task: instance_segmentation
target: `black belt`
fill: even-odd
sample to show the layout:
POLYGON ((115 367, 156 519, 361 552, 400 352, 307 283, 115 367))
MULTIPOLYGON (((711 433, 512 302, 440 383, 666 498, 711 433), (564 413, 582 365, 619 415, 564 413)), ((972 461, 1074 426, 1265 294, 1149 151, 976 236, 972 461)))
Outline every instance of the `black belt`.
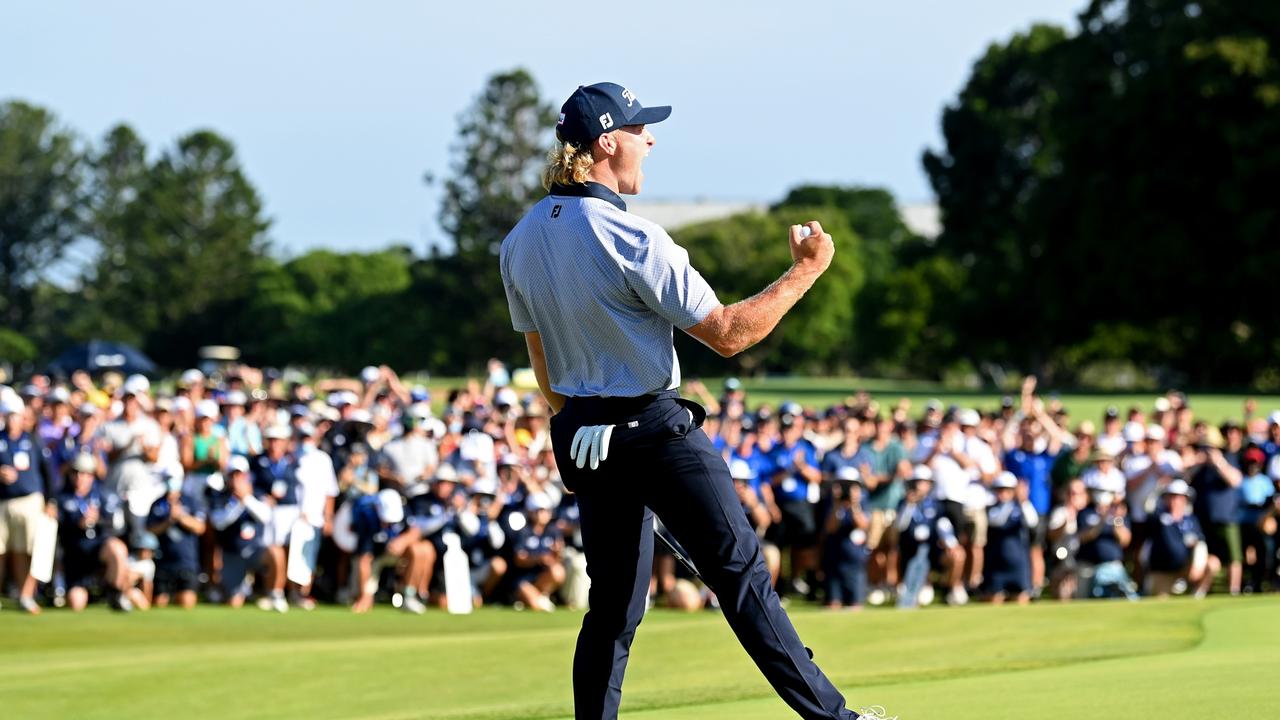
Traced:
POLYGON ((679 398, 679 393, 675 390, 666 390, 661 392, 637 396, 625 397, 571 396, 566 399, 566 405, 572 405, 575 412, 581 412, 611 416, 624 417, 637 414, 656 401, 679 398))

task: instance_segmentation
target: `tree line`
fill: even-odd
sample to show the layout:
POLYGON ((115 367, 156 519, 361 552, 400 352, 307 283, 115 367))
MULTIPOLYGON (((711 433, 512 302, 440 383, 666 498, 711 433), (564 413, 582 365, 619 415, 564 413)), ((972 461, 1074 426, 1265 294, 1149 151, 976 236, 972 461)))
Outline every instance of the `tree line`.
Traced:
MULTIPOLYGON (((948 378, 992 368, 1034 372, 1055 382, 1105 385, 1122 369, 1140 382, 1280 388, 1280 318, 1274 297, 1280 250, 1280 5, 1239 0, 1093 0, 1081 13, 1076 31, 1040 24, 989 47, 941 118, 944 143, 921 158, 942 211, 943 233, 933 240, 916 236, 903 224, 890 193, 877 187, 796 187, 770 209, 678 229, 674 234, 727 303, 764 287, 787 263, 786 225, 819 216, 840 244, 833 268, 770 339, 730 363, 733 373, 810 372, 948 378)), ((461 118, 439 219, 451 243, 421 254, 403 246, 366 254, 316 251, 285 260, 272 255, 261 201, 228 140, 209 130, 194 131, 156 154, 125 124, 91 144, 61 126, 48 110, 13 100, 0 109, 0 358, 37 363, 74 338, 105 337, 137 343, 166 367, 187 365, 200 344, 237 344, 255 363, 351 369, 370 362, 450 374, 476 369, 491 355, 522 363, 523 343, 510 327, 496 266, 497 246, 524 210, 541 195, 536 176, 552 139, 554 111, 526 70, 492 76, 461 118), (71 252, 91 258, 71 283, 51 283, 47 276, 71 252)), ((726 372, 724 361, 686 339, 678 341, 687 373, 726 372)))

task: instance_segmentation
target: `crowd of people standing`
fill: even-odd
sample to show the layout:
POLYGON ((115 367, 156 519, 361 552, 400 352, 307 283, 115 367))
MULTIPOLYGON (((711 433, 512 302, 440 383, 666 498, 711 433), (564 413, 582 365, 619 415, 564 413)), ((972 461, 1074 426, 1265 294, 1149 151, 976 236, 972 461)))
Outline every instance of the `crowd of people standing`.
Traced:
MULTIPOLYGON (((547 409, 537 392, 517 392, 504 365, 493 360, 488 377, 433 399, 423 386, 408 386, 388 367, 367 367, 359 378, 287 383, 278 372, 233 365, 210 375, 188 369, 163 393, 142 376, 37 376, 0 394, 0 597, 32 614, 51 604, 78 610, 98 599, 119 610, 216 601, 280 612, 336 601, 361 613, 384 601, 416 614, 460 591, 471 604, 508 603, 537 612, 585 605, 587 583, 574 495, 564 491, 550 446, 547 409), (464 556, 468 577, 446 581, 446 555, 464 556)), ((1030 377, 1019 394, 983 411, 928 401, 919 409, 904 399, 889 407, 862 392, 825 409, 749 403, 740 382, 730 378, 717 395, 695 380, 683 387, 710 411, 703 429, 725 456, 747 517, 762 539, 766 561, 780 591, 840 608, 893 603, 906 608, 933 601, 936 587, 948 603, 1090 597, 1257 592, 1276 588, 1280 412, 1263 417, 1248 405, 1243 423, 1206 424, 1180 392, 1160 396, 1151 407, 1109 408, 1102 418, 1074 421, 1058 401, 1041 399, 1030 377)), ((687 609, 716 605, 716 598, 659 542, 651 600, 687 609)))

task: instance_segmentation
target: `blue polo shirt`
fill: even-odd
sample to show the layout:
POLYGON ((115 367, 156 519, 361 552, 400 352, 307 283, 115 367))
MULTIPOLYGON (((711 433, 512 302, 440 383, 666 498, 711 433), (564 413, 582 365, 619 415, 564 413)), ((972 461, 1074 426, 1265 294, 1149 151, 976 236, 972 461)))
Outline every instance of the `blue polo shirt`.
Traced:
POLYGON ((297 465, 295 457, 287 452, 278 460, 273 461, 264 453, 254 457, 250 463, 254 495, 259 498, 274 497, 278 505, 298 505, 299 482, 296 473, 297 465))
POLYGON ((1238 521, 1243 524, 1253 525, 1257 523, 1265 512, 1268 504, 1275 492, 1275 485, 1273 480, 1263 472, 1256 475, 1245 477, 1239 489, 1239 503, 1240 507, 1238 521))
POLYGON ((1005 470, 1015 475, 1018 479, 1028 483, 1030 502, 1039 515, 1043 517, 1049 513, 1052 498, 1051 472, 1057 456, 1046 452, 1034 453, 1018 448, 1005 453, 1004 464, 1005 470))
POLYGON ((902 558, 913 558, 922 544, 933 548, 950 547, 956 544, 954 529, 949 521, 942 512, 937 501, 932 498, 926 498, 913 506, 904 500, 898 508, 898 525, 901 529, 899 541, 902 558))
POLYGON ((846 456, 840 447, 835 448, 826 452, 821 461, 820 468, 823 474, 828 477, 833 476, 841 469, 845 467, 852 467, 860 471, 864 464, 870 467, 874 459, 872 454, 864 446, 860 446, 852 455, 846 456))
MULTIPOLYGON (((159 546, 156 556, 157 564, 166 568, 199 571, 199 537, 174 521, 164 532, 157 534, 159 546)), ((165 495, 154 502, 148 514, 147 525, 154 525, 163 523, 171 517, 171 502, 169 496, 165 495)), ((203 502, 189 494, 183 493, 178 498, 178 504, 188 514, 202 521, 206 518, 203 502)))
MULTIPOLYGON (((824 561, 832 563, 836 566, 845 566, 849 565, 864 566, 869 558, 870 551, 867 545, 867 533, 855 526, 853 510, 842 503, 833 509, 837 525, 835 531, 827 536, 825 546, 824 561)), ((864 492, 862 512, 866 512, 864 492)))
POLYGON ((633 397, 679 387, 680 365, 672 344, 674 328, 686 329, 704 320, 720 304, 709 284, 689 263, 688 254, 658 225, 627 212, 626 204, 615 192, 596 182, 552 188, 551 194, 533 206, 502 242, 499 264, 514 330, 539 333, 544 347, 551 390, 567 396, 633 397))
POLYGON ((1030 531, 1027 526, 1026 517, 1020 504, 1016 500, 1003 503, 997 503, 988 508, 988 540, 986 548, 986 560, 989 573, 1022 571, 1028 567, 1030 547, 1030 531))
POLYGON ((39 442, 28 432, 24 432, 15 439, 10 437, 7 431, 0 431, 0 466, 13 467, 17 473, 17 480, 12 484, 0 482, 0 501, 23 497, 44 491, 44 475, 42 465, 45 461, 44 451, 39 442))
POLYGON ((554 524, 548 524, 542 533, 535 532, 532 524, 516 533, 512 548, 514 552, 523 552, 533 557, 541 557, 552 553, 562 536, 554 524))
POLYGON ((115 519, 122 509, 122 503, 117 495, 105 489, 100 482, 95 480, 88 493, 81 495, 70 492, 64 493, 58 497, 59 529, 60 539, 64 550, 76 552, 82 555, 95 555, 107 538, 118 535, 115 519), (83 529, 79 524, 92 506, 98 509, 98 521, 92 526, 83 529))
POLYGON ((219 518, 230 520, 223 528, 215 531, 217 542, 224 552, 228 552, 244 558, 250 558, 265 547, 264 540, 264 526, 245 505, 228 490, 212 493, 210 503, 210 515, 218 525, 219 518))
MULTIPOLYGON (((1088 563, 1099 564, 1106 562, 1121 561, 1124 553, 1123 549, 1116 535, 1114 527, 1100 515, 1094 507, 1090 506, 1080 511, 1077 516, 1078 528, 1082 531, 1101 526, 1100 532, 1093 540, 1081 544, 1079 555, 1080 559, 1088 563)), ((1125 527, 1129 527, 1129 521, 1127 516, 1122 519, 1125 527)))
POLYGON ((796 453, 799 453, 806 463, 812 467, 818 467, 817 450, 808 440, 802 438, 789 447, 781 443, 775 446, 768 455, 774 468, 774 475, 781 473, 781 478, 776 478, 777 494, 778 500, 792 502, 808 500, 808 481, 794 470, 796 453))
POLYGON ((440 551, 444 549, 442 536, 445 532, 456 531, 456 513, 451 499, 442 499, 432 493, 415 497, 410 508, 411 514, 408 520, 410 525, 417 528, 424 539, 431 539, 440 551))
POLYGON ((1196 490, 1195 505, 1195 513, 1202 523, 1215 524, 1229 524, 1237 521, 1239 512, 1240 496, 1238 489, 1229 485, 1218 470, 1210 464, 1205 464, 1196 469, 1191 478, 1191 485, 1196 490))
POLYGON ((392 524, 383 523, 378 515, 378 500, 376 495, 365 495, 353 500, 351 527, 357 538, 356 555, 372 554, 376 556, 385 552, 386 545, 408 529, 408 524, 404 521, 392 524))
POLYGON ((1188 565, 1191 560, 1194 547, 1205 539, 1200 524, 1193 514, 1187 513, 1179 520, 1175 520, 1169 512, 1156 513, 1151 521, 1153 530, 1151 534, 1148 568, 1153 571, 1162 572, 1177 572, 1188 565))
POLYGON ((749 486, 756 492, 757 496, 761 496, 760 490, 762 483, 767 482, 775 469, 771 458, 756 447, 752 447, 751 452, 745 456, 736 449, 729 453, 729 461, 737 459, 746 462, 755 476, 748 480, 749 486))
POLYGON ((461 545, 463 551, 467 554, 473 569, 483 566, 491 559, 499 554, 502 547, 506 541, 505 535, 497 521, 492 520, 482 515, 478 515, 479 525, 474 533, 460 533, 461 545))

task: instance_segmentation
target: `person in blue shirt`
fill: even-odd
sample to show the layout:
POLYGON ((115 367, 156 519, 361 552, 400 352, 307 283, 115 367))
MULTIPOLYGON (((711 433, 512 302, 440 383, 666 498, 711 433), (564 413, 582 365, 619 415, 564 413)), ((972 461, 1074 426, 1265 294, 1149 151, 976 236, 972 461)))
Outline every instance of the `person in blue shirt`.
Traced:
POLYGON ((1113 492, 1098 488, 1090 488, 1092 504, 1077 513, 1077 522, 1079 546, 1078 559, 1083 568, 1089 572, 1081 577, 1092 575, 1091 587, 1085 592, 1093 596, 1100 597, 1116 591, 1136 600, 1136 589, 1123 564, 1124 552, 1132 537, 1125 504, 1113 492))
POLYGON ((1217 558, 1208 554, 1205 537, 1196 516, 1188 511, 1192 490, 1179 478, 1171 481, 1165 488, 1161 498, 1163 506, 1149 520, 1151 531, 1143 552, 1147 571, 1146 580, 1149 594, 1159 597, 1169 596, 1180 579, 1194 587, 1195 596, 1200 599, 1207 595, 1215 576, 1220 572, 1221 564, 1217 558))
POLYGON ((19 603, 23 610, 31 614, 40 614, 40 609, 35 599, 36 581, 29 573, 38 525, 43 514, 55 518, 58 512, 56 503, 59 487, 52 473, 48 471, 45 453, 38 439, 30 431, 33 419, 21 399, 15 395, 0 396, 0 417, 4 423, 4 430, 0 434, 0 587, 4 586, 6 564, 11 556, 14 569, 14 580, 20 591, 19 603))
POLYGON ((153 503, 147 518, 148 530, 158 538, 154 590, 156 607, 167 607, 173 599, 184 609, 193 609, 197 602, 200 566, 200 539, 206 531, 206 512, 203 500, 184 491, 182 476, 171 475, 166 478, 167 493, 153 503))
POLYGON ((837 472, 842 468, 851 467, 858 471, 860 479, 871 472, 872 453, 862 450, 861 435, 861 423, 859 419, 851 416, 844 419, 842 423, 842 440, 840 445, 826 452, 823 457, 820 466, 825 481, 834 483, 837 472))
POLYGON ((768 490, 770 486, 760 481, 760 475, 748 460, 735 457, 729 460, 728 466, 739 500, 752 528, 760 539, 762 553, 773 584, 777 583, 781 568, 781 552, 775 544, 765 539, 775 520, 773 515, 761 496, 761 490, 768 490))
POLYGON ((779 416, 783 440, 771 449, 770 458, 774 467, 772 481, 775 496, 782 518, 782 535, 780 545, 790 548, 791 560, 789 584, 792 591, 804 595, 811 594, 811 586, 808 578, 817 568, 817 524, 816 505, 820 499, 820 487, 822 476, 815 447, 803 437, 805 422, 803 415, 785 413, 779 416))
POLYGON ((264 537, 266 524, 271 518, 271 507, 254 495, 249 460, 242 455, 233 455, 226 467, 224 488, 212 494, 210 501, 210 518, 215 529, 215 536, 222 555, 221 586, 223 595, 230 606, 238 608, 242 606, 248 592, 247 573, 260 571, 264 565, 265 549, 264 537))
POLYGON ((862 478, 858 470, 851 465, 843 465, 834 472, 833 501, 825 523, 825 534, 822 562, 826 583, 826 604, 831 610, 846 607, 856 610, 861 608, 867 595, 867 563, 869 556, 868 540, 869 516, 862 478))
POLYGON ((249 421, 245 414, 248 398, 242 390, 232 390, 226 394, 221 405, 222 422, 232 453, 246 457, 252 457, 263 452, 262 434, 258 424, 249 421))
MULTIPOLYGON (((501 554, 508 539, 497 519, 501 509, 496 503, 497 489, 496 481, 490 478, 483 478, 476 481, 464 508, 458 513, 453 523, 460 537, 462 550, 467 554, 471 571, 474 606, 481 607, 485 598, 490 597, 505 575, 508 569, 507 561, 501 554)), ((557 521, 563 527, 576 523, 576 505, 571 512, 565 512, 557 521)), ((561 506, 562 511, 574 504, 570 502, 561 506)))
MULTIPOLYGON (((1052 491, 1052 470, 1062 447, 1060 438, 1061 432, 1055 426, 1052 432, 1039 432, 1044 428, 1033 418, 1025 418, 1020 425, 1018 446, 1006 452, 1003 461, 1005 470, 1012 473, 1026 487, 1029 501, 1040 518, 1047 518, 1051 509, 1052 491)), ((1032 532, 1030 547, 1031 577, 1031 589, 1037 589, 1044 585, 1045 569, 1046 523, 1039 523, 1032 532)))
POLYGON ((271 517, 265 524, 263 543, 266 548, 265 560, 266 584, 270 595, 259 600, 260 607, 286 613, 289 607, 285 597, 287 570, 288 547, 293 527, 300 517, 300 487, 297 457, 289 450, 293 432, 285 425, 274 425, 266 430, 266 451, 254 456, 250 460, 254 496, 271 507, 271 517))
POLYGON ((909 607, 927 603, 933 596, 932 587, 926 583, 930 570, 942 572, 952 597, 961 597, 964 590, 962 580, 964 561, 963 551, 956 537, 955 529, 932 494, 934 478, 928 465, 915 466, 905 497, 897 510, 894 531, 899 549, 899 576, 902 580, 898 593, 899 606, 909 607))
MULTIPOLYGON (((452 464, 442 463, 437 467, 427 493, 410 498, 408 510, 410 525, 416 529, 423 541, 432 548, 431 556, 433 567, 442 563, 445 550, 444 535, 451 532, 461 534, 457 523, 460 513, 466 509, 467 501, 466 492, 460 488, 461 481, 475 482, 470 474, 459 475, 452 464)), ((428 584, 435 573, 434 569, 428 572, 428 584)), ((442 603, 445 599, 442 594, 439 599, 442 603)))
POLYGON ((110 590, 111 607, 124 612, 132 611, 136 600, 145 607, 145 598, 133 592, 128 561, 128 550, 122 538, 125 526, 123 505, 119 497, 104 487, 97 477, 98 464, 92 456, 82 454, 72 461, 72 486, 58 497, 60 543, 63 550, 63 569, 68 590, 67 597, 69 607, 77 613, 85 608, 89 599, 89 590, 100 573, 110 590))
POLYGON ((1240 500, 1239 488, 1244 477, 1237 467, 1233 466, 1220 448, 1221 440, 1208 434, 1195 442, 1193 459, 1186 468, 1188 483, 1195 490, 1194 511, 1205 533, 1209 552, 1228 568, 1228 589, 1234 595, 1241 593, 1243 571, 1243 555, 1238 515, 1240 500))
POLYGON ((1245 589, 1254 592, 1261 592, 1265 581, 1273 575, 1274 556, 1275 551, 1268 535, 1263 532, 1262 522, 1275 491, 1275 481, 1264 472, 1266 456, 1262 449, 1256 446, 1250 446, 1242 454, 1242 470, 1243 478, 1239 491, 1238 523, 1241 531, 1242 548, 1245 562, 1245 589))
MULTIPOLYGON (((1004 471, 994 480, 992 487, 995 493, 995 501, 988 509, 988 540, 984 584, 984 590, 991 604, 1002 604, 1007 597, 1014 597, 1019 604, 1029 604, 1032 585, 1030 566, 1032 536, 1040 517, 1030 499, 1030 487, 1008 471, 1004 471)), ((1047 483, 1047 465, 1045 475, 1047 483)))
POLYGON ((775 469, 770 454, 761 450, 759 443, 759 436, 753 423, 745 423, 737 445, 726 453, 726 462, 731 465, 736 459, 745 462, 749 469, 749 485, 769 514, 771 526, 781 522, 781 512, 777 504, 773 487, 769 482, 775 469))
POLYGON ((513 561, 512 578, 516 596, 527 607, 536 611, 550 612, 555 609, 551 597, 565 581, 566 575, 562 562, 564 546, 564 541, 558 530, 552 522, 553 508, 551 499, 543 493, 534 493, 529 495, 526 506, 529 517, 528 525, 517 533, 513 540, 513 561))
POLYGON ((402 610, 414 614, 422 614, 427 610, 421 599, 426 597, 436 556, 433 545, 423 539, 418 529, 406 521, 403 499, 394 489, 384 489, 373 495, 360 496, 353 501, 351 524, 357 539, 355 551, 359 596, 351 608, 356 613, 367 613, 373 605, 378 583, 374 570, 376 558, 379 564, 394 564, 399 572, 403 590, 402 610))

